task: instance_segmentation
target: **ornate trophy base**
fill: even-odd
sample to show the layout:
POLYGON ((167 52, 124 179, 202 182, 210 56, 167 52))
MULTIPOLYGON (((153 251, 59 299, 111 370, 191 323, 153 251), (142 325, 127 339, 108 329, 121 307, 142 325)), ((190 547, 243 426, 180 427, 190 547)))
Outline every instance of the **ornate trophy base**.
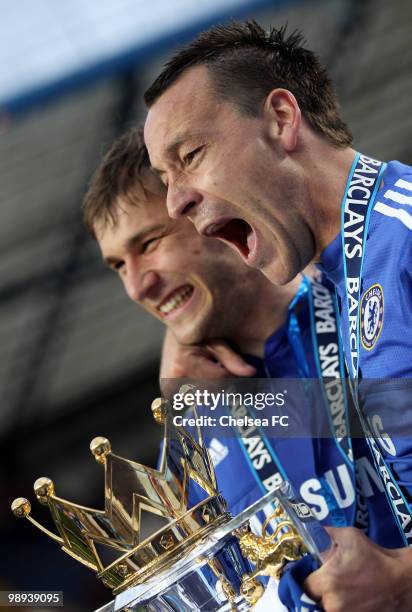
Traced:
POLYGON ((290 489, 284 486, 267 494, 237 516, 220 525, 173 562, 173 564, 142 584, 130 587, 96 612, 178 612, 189 610, 204 612, 239 610, 250 610, 264 592, 264 586, 257 576, 262 575, 279 577, 286 562, 300 558, 304 552, 309 552, 321 561, 329 550, 331 542, 329 536, 305 505, 294 501, 290 489), (275 510, 264 525, 266 536, 256 536, 249 530, 249 519, 269 504, 276 505, 280 503, 285 514, 275 510))
POLYGON ((160 469, 153 469, 112 453, 110 441, 100 436, 91 441, 90 449, 94 457, 104 468, 104 509, 89 508, 63 499, 56 494, 54 484, 48 477, 42 477, 33 484, 38 502, 48 507, 59 535, 49 530, 31 516, 31 504, 25 497, 14 500, 12 510, 16 517, 26 519, 60 545, 63 551, 95 572, 104 585, 112 589, 115 599, 95 612, 161 612, 247 610, 259 600, 265 589, 260 576, 269 576, 279 579, 286 563, 298 559, 308 551, 320 561, 330 548, 332 540, 305 504, 295 498, 290 486, 285 482, 233 518, 226 511, 226 502, 219 491, 213 466, 199 430, 197 440, 181 426, 174 426, 166 400, 159 398, 152 403, 154 418, 164 425, 164 440, 160 469), (145 538, 141 537, 142 512, 148 512, 166 520, 166 525, 145 538), (266 516, 259 535, 251 532, 249 520, 260 511, 266 516), (107 564, 102 553, 109 550, 115 558, 107 564), (191 490, 194 496, 189 502, 191 490))

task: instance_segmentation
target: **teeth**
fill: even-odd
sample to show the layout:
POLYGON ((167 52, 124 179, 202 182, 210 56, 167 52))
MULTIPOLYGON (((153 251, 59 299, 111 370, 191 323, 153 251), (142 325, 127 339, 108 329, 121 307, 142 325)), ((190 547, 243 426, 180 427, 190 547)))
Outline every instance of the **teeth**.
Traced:
POLYGON ((176 293, 165 303, 160 306, 159 309, 163 314, 168 314, 174 310, 178 306, 185 301, 192 295, 193 291, 193 287, 186 287, 177 293, 176 293))

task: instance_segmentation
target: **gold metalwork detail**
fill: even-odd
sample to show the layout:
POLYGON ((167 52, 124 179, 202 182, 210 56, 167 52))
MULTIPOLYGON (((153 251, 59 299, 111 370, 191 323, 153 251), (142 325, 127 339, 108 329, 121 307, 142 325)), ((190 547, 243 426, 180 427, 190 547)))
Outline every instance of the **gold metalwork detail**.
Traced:
POLYGON ((243 596, 250 605, 254 606, 257 602, 262 596, 265 590, 263 585, 258 579, 247 574, 243 575, 240 590, 241 595, 243 596))
POLYGON ((172 534, 168 533, 170 534, 164 534, 161 538, 159 542, 162 547, 166 550, 169 550, 174 547, 175 543, 175 541, 172 534))
POLYGON ((27 517, 30 513, 31 509, 31 505, 29 501, 25 498, 18 498, 13 501, 11 508, 14 515, 19 518, 23 518, 27 517))
POLYGON ((126 563, 119 563, 116 568, 118 573, 124 578, 128 576, 129 572, 129 569, 126 563))
POLYGON ((97 462, 103 465, 105 464, 107 455, 111 452, 111 446, 110 442, 107 438, 100 436, 93 438, 90 444, 90 450, 97 462))
POLYGON ((306 551, 302 538, 291 521, 287 517, 280 504, 276 509, 266 520, 262 526, 262 532, 260 536, 257 536, 248 529, 239 529, 235 533, 239 539, 242 554, 255 565, 255 569, 251 576, 253 578, 258 575, 272 576, 279 581, 287 562, 300 559, 306 551), (272 520, 277 520, 277 524, 272 534, 268 533, 268 528, 272 520))
POLYGON ((160 397, 152 401, 151 407, 152 412, 155 423, 162 424, 165 422, 167 414, 167 408, 168 404, 167 400, 160 397))
MULTIPOLYGON (((102 437, 95 438, 90 445, 91 453, 104 468, 104 509, 89 508, 65 500, 56 496, 52 480, 43 477, 37 480, 34 486, 36 496, 42 504, 48 505, 57 530, 57 536, 32 519, 30 503, 24 498, 16 499, 11 506, 15 516, 25 518, 57 542, 65 552, 96 572, 99 579, 116 594, 128 588, 151 580, 161 572, 171 570, 178 559, 182 558, 196 546, 205 542, 211 533, 232 519, 226 512, 226 505, 218 490, 214 469, 199 429, 196 439, 181 427, 176 427, 168 416, 168 402, 159 397, 152 404, 151 409, 156 422, 164 424, 164 440, 160 469, 153 469, 114 454, 109 441, 102 437), (164 519, 165 525, 147 537, 140 535, 145 531, 142 525, 145 513, 152 513, 164 519), (195 483, 207 494, 205 499, 188 509, 191 488, 195 483), (117 552, 114 562, 105 565, 99 551, 104 546, 117 552)), ((280 507, 263 523, 261 536, 255 536, 247 526, 236 531, 243 555, 256 565, 252 573, 243 576, 240 593, 247 602, 254 606, 265 590, 257 578, 259 574, 279 578, 287 561, 300 558, 305 549, 301 538, 280 507), (272 525, 275 533, 270 533, 272 525)), ((213 571, 231 608, 235 611, 238 587, 231 584, 227 570, 219 560, 204 559, 213 571)), ((193 385, 185 385, 179 391, 184 394, 194 391, 193 385)))
POLYGON ((37 498, 40 503, 44 505, 48 505, 50 497, 54 495, 54 485, 51 479, 46 477, 41 477, 35 481, 34 486, 34 491, 37 498))
POLYGON ((164 440, 160 469, 153 469, 114 454, 109 441, 102 437, 94 438, 90 446, 91 452, 104 469, 104 509, 90 508, 56 497, 53 482, 48 478, 39 478, 35 484, 35 493, 39 501, 49 507, 58 535, 45 528, 30 515, 30 503, 22 498, 13 503, 12 509, 15 516, 24 517, 58 543, 66 553, 96 572, 99 578, 117 594, 129 586, 138 584, 156 575, 159 571, 172 566, 178 556, 184 554, 216 528, 230 520, 223 499, 218 491, 214 469, 198 428, 196 438, 167 418, 167 402, 160 398, 153 403, 152 409, 158 419, 164 422, 164 440), (166 525, 141 540, 142 521, 147 513, 163 518, 166 525), (207 496, 193 507, 188 507, 191 488, 195 483, 202 488, 207 496), (105 546, 117 552, 117 557, 111 564, 105 564, 100 552, 105 546))
POLYGON ((223 593, 231 605, 231 609, 235 612, 237 608, 233 605, 236 598, 236 592, 233 586, 224 575, 223 570, 218 560, 214 558, 211 558, 206 561, 208 565, 215 575, 220 583, 222 588, 223 593))
POLYGON ((223 576, 220 576, 219 580, 222 587, 222 590, 225 596, 231 605, 233 611, 237 609, 234 605, 235 600, 236 596, 236 592, 234 588, 227 578, 223 576))

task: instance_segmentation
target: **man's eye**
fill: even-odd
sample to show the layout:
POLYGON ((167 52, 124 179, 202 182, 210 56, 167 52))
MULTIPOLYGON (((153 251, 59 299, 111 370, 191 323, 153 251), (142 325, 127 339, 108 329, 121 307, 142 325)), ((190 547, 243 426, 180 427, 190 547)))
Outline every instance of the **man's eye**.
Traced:
POLYGON ((194 149, 188 153, 183 157, 184 164, 186 165, 190 165, 197 155, 203 149, 203 145, 194 149))
POLYGON ((112 265, 112 269, 117 272, 119 272, 122 268, 124 266, 124 262, 122 261, 118 261, 112 265))
POLYGON ((141 252, 144 253, 148 252, 154 248, 161 237, 160 236, 158 237, 154 237, 142 243, 141 252))

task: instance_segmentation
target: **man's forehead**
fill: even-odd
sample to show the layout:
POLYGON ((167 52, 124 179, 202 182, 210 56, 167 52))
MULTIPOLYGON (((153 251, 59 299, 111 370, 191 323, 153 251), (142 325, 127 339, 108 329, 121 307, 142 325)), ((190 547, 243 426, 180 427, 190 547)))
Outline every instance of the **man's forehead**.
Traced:
POLYGON ((203 66, 196 66, 185 71, 156 101, 149 110, 145 127, 145 135, 146 143, 151 154, 166 150, 172 142, 178 144, 189 136, 199 134, 202 130, 202 125, 213 121, 218 102, 212 87, 207 68, 203 66))
POLYGON ((120 197, 116 202, 110 216, 104 217, 97 220, 94 224, 94 230, 98 240, 105 234, 109 233, 113 235, 119 233, 128 228, 132 230, 136 227, 143 229, 149 228, 153 225, 156 225, 162 222, 167 222, 169 218, 167 212, 164 196, 159 196, 155 194, 150 194, 149 198, 139 198, 132 202, 125 198, 120 197))

